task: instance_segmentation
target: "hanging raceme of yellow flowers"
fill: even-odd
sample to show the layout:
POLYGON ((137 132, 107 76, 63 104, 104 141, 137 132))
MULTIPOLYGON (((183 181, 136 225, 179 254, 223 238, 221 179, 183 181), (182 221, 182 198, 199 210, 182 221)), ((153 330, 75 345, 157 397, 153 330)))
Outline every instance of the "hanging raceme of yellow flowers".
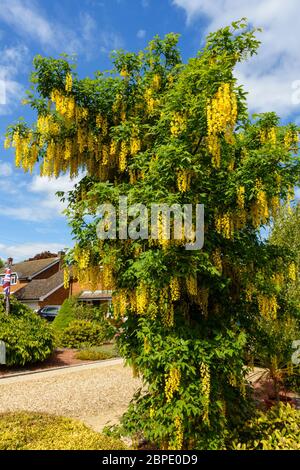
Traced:
POLYGON ((120 289, 118 292, 113 294, 112 298, 112 302, 114 309, 114 316, 117 317, 124 317, 126 313, 126 311, 129 305, 127 293, 125 289, 120 289))
POLYGON ((65 89, 67 92, 71 92, 72 90, 73 81, 72 79, 72 75, 68 72, 66 76, 65 89))
POLYGON ((188 293, 192 296, 196 296, 197 294, 197 276, 195 275, 190 275, 190 276, 186 278, 186 285, 188 293))
POLYGON ((181 374, 178 368, 174 367, 173 368, 172 367, 167 375, 166 373, 165 391, 165 395, 168 403, 170 403, 172 399, 175 392, 178 391, 180 385, 181 375, 181 374))
POLYGON ((251 284, 247 284, 245 292, 246 296, 246 301, 248 302, 252 302, 252 300, 253 296, 256 291, 256 290, 253 284, 249 283, 251 284))
POLYGON ((151 114, 154 112, 155 108, 158 103, 158 100, 153 97, 153 91, 151 88, 147 88, 149 89, 146 89, 144 95, 146 103, 148 113, 151 114))
POLYGON ((173 277, 170 282, 170 292, 172 301, 176 301, 180 300, 181 292, 180 283, 178 277, 173 277))
POLYGON ((70 282, 70 273, 68 268, 65 268, 64 271, 64 288, 67 289, 69 288, 70 282))
POLYGON ((297 270, 295 262, 293 262, 289 264, 288 269, 288 275, 289 279, 293 282, 296 282, 297 278, 297 270))
POLYGON ((237 190, 237 202, 238 206, 240 209, 244 209, 245 205, 245 187, 243 186, 239 186, 237 190))
POLYGON ((207 141, 208 145, 208 149, 212 156, 212 161, 213 167, 217 169, 220 168, 221 164, 221 148, 219 138, 216 134, 212 134, 208 136, 207 141))
POLYGON ((140 151, 141 147, 141 142, 139 138, 137 137, 132 137, 130 141, 130 151, 131 155, 135 155, 140 151))
POLYGON ((290 129, 285 133, 284 138, 284 146, 286 150, 291 151, 297 151, 298 147, 298 133, 290 129))
POLYGON ((102 270, 102 275, 103 289, 106 290, 112 290, 114 286, 113 266, 111 265, 113 264, 104 264, 102 270))
POLYGON ((182 193, 184 193, 190 189, 191 177, 191 175, 189 171, 185 169, 181 170, 180 169, 177 173, 177 184, 178 190, 182 193))
POLYGON ((208 148, 213 158, 212 163, 215 168, 219 168, 221 163, 221 155, 220 144, 218 135, 223 132, 226 142, 232 144, 233 142, 233 132, 237 117, 237 101, 235 93, 233 92, 229 83, 223 83, 219 88, 215 96, 207 103, 207 119, 208 141, 208 148))
POLYGON ((264 294, 258 294, 257 297, 259 310, 262 316, 267 319, 275 320, 277 316, 278 305, 276 296, 274 295, 268 296, 264 294))
POLYGON ((158 234, 158 242, 163 248, 167 248, 169 246, 170 242, 170 235, 168 232, 168 227, 167 218, 165 214, 161 212, 158 216, 157 224, 158 234))
POLYGON ((124 172, 126 170, 127 166, 127 160, 128 150, 127 143, 124 141, 121 142, 121 147, 119 155, 119 168, 121 172, 124 172))
POLYGON ((276 129, 275 127, 270 127, 272 128, 264 128, 260 129, 259 133, 260 139, 261 144, 269 143, 270 144, 275 145, 277 140, 276 129))
POLYGON ((213 252, 212 257, 214 266, 217 268, 220 273, 222 273, 223 269, 222 259, 221 255, 221 251, 220 248, 218 248, 213 252))
POLYGON ((251 214, 253 226, 257 227, 261 224, 265 224, 269 217, 269 211, 267 197, 266 193, 263 189, 261 180, 256 180, 256 201, 252 203, 251 210, 251 214))
POLYGON ((216 229, 218 233, 223 235, 225 239, 232 239, 234 235, 234 225, 233 220, 230 214, 228 213, 224 213, 226 214, 218 214, 216 217, 215 223, 216 229))
POLYGON ((171 122, 170 129, 172 136, 177 137, 181 134, 186 130, 187 123, 186 116, 181 113, 177 112, 174 112, 172 118, 171 122))
POLYGON ((200 390, 204 400, 203 406, 204 408, 203 417, 203 421, 207 423, 209 422, 209 415, 210 393, 210 381, 211 383, 210 374, 210 370, 208 365, 203 362, 200 365, 200 390))
POLYGON ((160 89, 161 85, 161 76, 159 74, 155 74, 153 77, 152 82, 152 86, 155 91, 158 91, 160 89))
POLYGON ((184 436, 183 432, 183 428, 182 419, 178 416, 176 416, 174 420, 175 428, 176 430, 175 437, 174 441, 171 442, 168 447, 168 450, 180 450, 182 449, 184 436))
POLYGON ((208 313, 208 308, 209 292, 209 288, 201 287, 202 288, 198 288, 196 300, 196 303, 201 307, 203 315, 206 317, 207 317, 208 313))
POLYGON ((136 292, 136 310, 138 314, 145 314, 147 310, 148 302, 148 298, 149 298, 147 286, 143 283, 142 283, 137 287, 136 292))

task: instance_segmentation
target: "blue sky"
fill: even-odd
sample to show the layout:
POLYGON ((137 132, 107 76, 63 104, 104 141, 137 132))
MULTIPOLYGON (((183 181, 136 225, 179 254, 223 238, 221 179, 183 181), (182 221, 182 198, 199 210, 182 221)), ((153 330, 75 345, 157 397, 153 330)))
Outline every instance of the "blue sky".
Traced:
POLYGON ((20 103, 28 84, 28 79, 32 66, 32 59, 37 54, 56 56, 63 52, 76 53, 78 57, 78 70, 81 76, 91 75, 96 70, 110 69, 109 52, 114 49, 121 48, 138 51, 156 34, 163 35, 171 31, 181 33, 180 47, 185 60, 195 55, 208 32, 245 16, 256 26, 265 28, 259 37, 263 42, 259 55, 237 69, 236 74, 249 93, 248 100, 251 112, 277 111, 283 121, 292 120, 300 123, 300 56, 298 52, 300 40, 300 30, 298 22, 299 4, 296 0, 220 0, 0 0, 0 233, 0 257, 5 258, 23 259, 43 250, 49 249, 54 251, 72 244, 70 231, 61 213, 62 207, 55 195, 56 190, 69 190, 73 184, 66 175, 51 181, 38 176, 38 170, 31 177, 14 168, 12 152, 3 150, 5 128, 20 116, 30 120, 34 117, 20 103))

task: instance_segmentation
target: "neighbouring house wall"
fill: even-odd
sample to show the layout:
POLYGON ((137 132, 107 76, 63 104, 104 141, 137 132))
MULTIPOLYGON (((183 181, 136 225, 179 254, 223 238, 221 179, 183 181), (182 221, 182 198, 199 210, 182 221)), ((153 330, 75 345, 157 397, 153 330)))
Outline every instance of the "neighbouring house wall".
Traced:
POLYGON ((64 289, 64 287, 61 287, 61 288, 57 290, 43 301, 39 301, 39 307, 41 308, 50 305, 62 305, 65 299, 69 297, 69 289, 64 289))
POLYGON ((47 269, 46 269, 41 273, 33 278, 34 279, 46 279, 50 277, 59 271, 59 262, 56 263, 56 264, 52 266, 47 269))
MULTIPOLYGON (((11 286, 11 292, 13 293, 20 289, 24 287, 28 284, 28 281, 20 281, 18 279, 16 284, 11 286)), ((3 293, 3 288, 4 287, 0 286, 0 294, 3 293)))
MULTIPOLYGON (((91 285, 87 284, 86 285, 82 284, 81 284, 77 281, 70 283, 70 296, 74 296, 78 295, 83 291, 90 291, 92 290, 91 285)), ((103 287, 101 283, 99 283, 96 288, 92 289, 95 290, 103 290, 103 287)))

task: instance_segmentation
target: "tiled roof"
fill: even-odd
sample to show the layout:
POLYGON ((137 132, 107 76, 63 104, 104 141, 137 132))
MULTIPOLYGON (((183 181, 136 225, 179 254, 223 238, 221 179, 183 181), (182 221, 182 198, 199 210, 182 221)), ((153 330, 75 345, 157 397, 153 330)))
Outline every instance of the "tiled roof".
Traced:
MULTIPOLYGON (((26 279, 32 277, 36 274, 50 266, 61 258, 55 257, 57 258, 49 258, 37 260, 20 262, 20 263, 13 264, 11 268, 13 272, 17 272, 19 279, 26 279)), ((0 274, 3 274, 5 270, 2 267, 0 274)))
POLYGON ((109 291, 98 290, 94 291, 84 291, 80 294, 79 299, 82 300, 106 300, 110 300, 112 297, 112 291, 109 291))
POLYGON ((64 281, 63 278, 63 272, 64 271, 60 270, 52 276, 46 279, 40 279, 36 280, 34 279, 30 282, 24 287, 15 292, 14 295, 19 301, 26 300, 38 300, 42 297, 44 297, 51 292, 54 291, 62 285, 64 281))

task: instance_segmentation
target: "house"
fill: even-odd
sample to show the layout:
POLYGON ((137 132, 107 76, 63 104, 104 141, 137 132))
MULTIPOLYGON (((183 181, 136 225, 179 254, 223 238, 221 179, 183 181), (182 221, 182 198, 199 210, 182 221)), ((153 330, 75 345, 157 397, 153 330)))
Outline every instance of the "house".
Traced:
MULTIPOLYGON (((63 276, 63 272, 61 268, 61 263, 62 259, 60 255, 56 257, 28 261, 12 264, 11 269, 12 273, 11 278, 11 293, 16 298, 33 309, 38 309, 46 305, 61 305, 65 299, 69 297, 69 289, 64 289, 63 276)), ((3 291, 2 286, 4 275, 4 269, 0 273, 0 293, 3 291)))
MULTIPOLYGON (((12 264, 11 269, 12 273, 11 278, 11 294, 20 301, 35 310, 43 307, 47 305, 62 305, 65 299, 74 295, 78 296, 79 301, 94 305, 111 304, 112 291, 102 289, 100 284, 95 291, 91 291, 89 286, 84 286, 79 283, 77 279, 71 278, 70 287, 67 289, 64 288, 64 278, 62 266, 63 253, 61 252, 55 257, 43 259, 39 259, 12 264)), ((3 291, 2 286, 5 268, 0 271, 0 295, 3 291)))

